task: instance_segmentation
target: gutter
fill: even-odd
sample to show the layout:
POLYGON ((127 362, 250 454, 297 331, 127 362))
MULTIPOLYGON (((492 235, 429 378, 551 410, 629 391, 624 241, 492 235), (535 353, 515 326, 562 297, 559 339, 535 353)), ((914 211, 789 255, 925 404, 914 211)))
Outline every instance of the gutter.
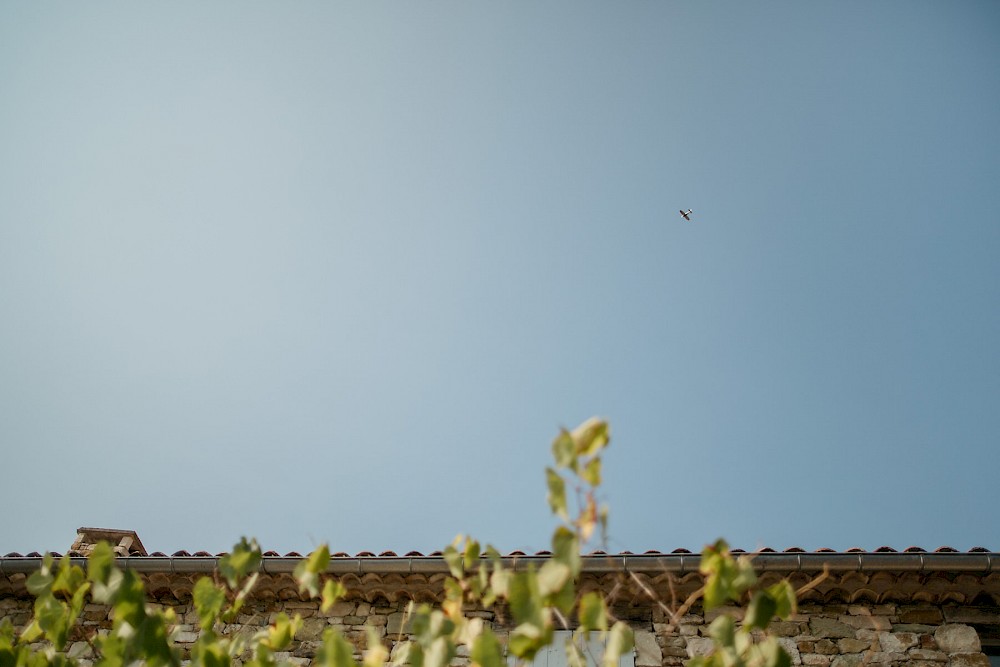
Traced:
MULTIPOLYGON (((827 568, 834 572, 943 572, 987 574, 1000 571, 1000 552, 976 552, 892 553, 870 552, 844 553, 767 553, 747 554, 751 557, 755 571, 788 574, 797 572, 818 573, 827 568)), ((681 575, 698 572, 700 558, 699 554, 582 555, 582 573, 587 574, 632 573, 650 575, 669 573, 681 575)), ((332 575, 397 574, 449 574, 448 566, 441 556, 414 556, 400 557, 332 557, 325 572, 332 575)), ((210 574, 216 570, 220 556, 133 556, 115 558, 119 568, 146 574, 210 574)), ((43 557, 0 557, 0 575, 28 574, 41 568, 43 557)), ((291 574, 304 557, 264 556, 259 571, 268 574, 291 574)), ((545 555, 513 555, 500 558, 505 566, 515 571, 523 571, 532 566, 539 567, 550 558, 545 555)), ((70 557, 71 564, 86 567, 86 557, 70 557)))

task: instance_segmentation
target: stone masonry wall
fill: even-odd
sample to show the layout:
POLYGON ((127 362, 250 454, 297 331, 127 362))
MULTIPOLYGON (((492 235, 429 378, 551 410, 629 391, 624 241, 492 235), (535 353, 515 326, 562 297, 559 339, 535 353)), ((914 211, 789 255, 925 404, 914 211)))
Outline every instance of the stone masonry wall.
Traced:
MULTIPOLYGON (((793 619, 773 623, 771 629, 792 658, 793 664, 808 667, 860 667, 864 665, 922 667, 989 667, 989 659, 983 654, 979 635, 971 625, 958 621, 969 616, 966 607, 891 604, 861 605, 835 605, 803 604, 793 619)), ((655 610, 653 626, 656 647, 662 652, 659 661, 653 649, 650 661, 637 662, 637 667, 676 666, 691 656, 709 653, 712 645, 707 633, 708 624, 722 612, 731 612, 741 619, 742 609, 731 607, 705 614, 695 613, 683 617, 674 633, 669 633, 668 620, 660 610, 655 610)), ((975 618, 981 622, 1000 623, 1000 609, 989 612, 977 612, 975 618)))
MULTIPOLYGON (((962 606, 934 605, 880 604, 874 605, 802 604, 796 617, 772 625, 772 630, 789 653, 795 666, 811 667, 990 667, 984 654, 974 623, 1000 626, 1000 608, 970 610, 962 606)), ((297 665, 309 664, 319 645, 324 629, 331 627, 341 630, 360 652, 366 642, 364 625, 374 626, 388 647, 408 637, 404 622, 408 601, 384 602, 347 601, 337 603, 327 614, 320 611, 315 601, 273 601, 249 603, 233 624, 223 627, 224 632, 252 634, 268 626, 280 612, 302 615, 304 622, 291 651, 281 655, 297 665)), ((656 607, 616 606, 611 612, 632 625, 636 634, 636 667, 678 667, 691 656, 707 653, 711 648, 707 625, 723 610, 741 617, 742 610, 734 607, 705 614, 695 607, 673 628, 664 612, 656 607)), ((183 653, 198 637, 198 621, 190 600, 171 603, 179 619, 172 638, 183 653)), ((0 598, 0 618, 9 619, 19 631, 30 619, 33 601, 23 598, 0 598)), ((78 632, 88 634, 110 628, 108 608, 97 605, 86 605, 78 632)), ((503 640, 510 625, 503 608, 467 612, 488 622, 503 640)), ((86 660, 90 650, 81 633, 72 651, 86 660)), ((453 663, 455 667, 465 667, 469 662, 467 654, 460 654, 453 663)))

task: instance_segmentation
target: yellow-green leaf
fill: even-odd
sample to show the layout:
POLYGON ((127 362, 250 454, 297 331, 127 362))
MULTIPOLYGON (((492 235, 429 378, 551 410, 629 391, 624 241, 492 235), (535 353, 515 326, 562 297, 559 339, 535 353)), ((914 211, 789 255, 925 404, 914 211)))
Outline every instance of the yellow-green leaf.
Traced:
POLYGON ((363 667, 383 667, 388 659, 389 653, 383 644, 377 630, 371 625, 366 626, 367 644, 367 649, 364 654, 363 661, 363 667))
POLYGON ((606 647, 602 662, 602 667, 617 667, 620 656, 631 650, 634 645, 634 637, 632 629, 622 621, 618 621, 612 627, 608 634, 606 647))
POLYGON ((297 581, 301 592, 308 591, 311 597, 317 597, 320 593, 319 583, 321 574, 325 572, 330 560, 330 553, 328 547, 325 543, 311 553, 309 557, 299 562, 293 573, 294 577, 297 581))
POLYGON ((593 486, 599 486, 601 483, 601 458, 592 458, 584 467, 581 476, 586 482, 593 486))
POLYGON ((548 489, 547 499, 552 512, 561 518, 565 520, 569 519, 565 487, 565 481, 554 469, 547 467, 545 471, 548 489))
POLYGON ((239 543, 235 545, 230 553, 220 558, 218 566, 220 573, 225 579, 231 589, 235 589, 238 585, 240 579, 258 570, 262 561, 261 550, 256 540, 249 540, 243 536, 239 543))
POLYGON ((576 466, 576 449, 573 437, 567 430, 561 429, 560 433, 555 439, 552 444, 552 450, 554 459, 558 467, 574 469, 576 466))
POLYGON ((354 648, 340 633, 333 629, 327 629, 323 635, 323 641, 316 655, 316 663, 322 667, 357 667, 353 657, 354 648))
POLYGON ((486 626, 480 635, 476 637, 473 643, 470 656, 473 663, 482 667, 504 667, 502 655, 502 646, 494 633, 486 626))
POLYGON ((210 630, 218 619, 226 600, 225 593, 217 587, 210 577, 201 577, 197 582, 193 590, 193 600, 196 612, 199 616, 200 624, 203 630, 210 630))
POLYGON ((571 435, 575 444, 577 456, 593 456, 609 444, 610 437, 608 425, 606 421, 595 418, 590 418, 574 429, 571 435))
POLYGON ((603 597, 594 590, 583 595, 580 602, 579 611, 580 628, 587 632, 592 631, 606 631, 608 627, 607 622, 607 613, 603 597))
POLYGON ((325 613, 331 609, 338 599, 344 596, 347 592, 346 587, 341 582, 331 579, 327 579, 323 588, 321 610, 325 613))
POLYGON ((766 591, 757 591, 753 596, 747 610, 744 622, 744 627, 751 629, 755 628, 764 629, 768 626, 771 620, 774 616, 778 606, 775 600, 766 591))
POLYGON ((787 580, 783 580, 765 589, 767 592, 776 603, 774 614, 780 618, 784 619, 788 618, 797 611, 797 600, 795 591, 791 583, 787 580))

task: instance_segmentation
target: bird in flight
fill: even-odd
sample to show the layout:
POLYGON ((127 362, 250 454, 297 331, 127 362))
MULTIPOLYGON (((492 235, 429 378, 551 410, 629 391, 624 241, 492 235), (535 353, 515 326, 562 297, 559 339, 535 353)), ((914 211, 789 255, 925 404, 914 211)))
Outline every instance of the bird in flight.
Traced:
POLYGON ((688 211, 681 210, 679 211, 681 215, 686 221, 690 221, 691 220, 690 216, 693 211, 690 209, 686 210, 688 211))

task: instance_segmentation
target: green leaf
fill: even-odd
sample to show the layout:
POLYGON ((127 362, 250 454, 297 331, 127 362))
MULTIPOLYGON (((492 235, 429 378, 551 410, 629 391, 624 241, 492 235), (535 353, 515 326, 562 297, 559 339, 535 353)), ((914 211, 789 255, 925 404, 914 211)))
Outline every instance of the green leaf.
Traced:
POLYGON ((43 560, 43 564, 41 568, 33 572, 27 579, 25 583, 28 590, 33 596, 37 597, 50 594, 55 578, 51 573, 53 559, 51 554, 46 554, 43 560))
POLYGON ((323 635, 323 641, 316 655, 316 664, 325 667, 357 667, 356 663, 353 658, 354 647, 338 632, 331 628, 326 630, 323 635))
POLYGON ((505 569, 501 564, 496 564, 493 572, 490 576, 490 589, 497 597, 506 598, 509 594, 509 586, 513 573, 509 570, 505 569))
POLYGON ((759 644, 758 648, 764 660, 764 667, 792 667, 792 661, 790 656, 774 637, 770 637, 759 644))
POLYGON ((756 576, 748 558, 734 559, 729 553, 728 546, 722 539, 707 547, 703 551, 699 569, 706 577, 704 600, 705 609, 709 610, 724 604, 730 600, 737 600, 739 596, 756 582, 756 576))
MULTIPOLYGON (((137 629, 136 638, 136 643, 141 649, 141 654, 149 667, 165 667, 169 665, 176 665, 179 661, 177 656, 171 648, 164 617, 160 614, 147 615, 137 629)), ((223 667, 228 667, 228 655, 223 667)))
POLYGON ((235 619, 255 586, 261 572, 255 572, 243 582, 242 587, 235 597, 229 609, 224 612, 222 616, 223 621, 229 623, 235 619))
POLYGON ((199 578, 193 590, 193 600, 196 612, 199 617, 201 628, 206 631, 211 629, 218 619, 226 600, 225 593, 216 586, 210 577, 199 578))
POLYGON ((295 634, 301 626, 301 618, 298 614, 291 620, 283 611, 278 615, 273 625, 268 629, 268 633, 266 639, 267 645, 271 650, 280 651, 288 647, 294 638, 295 634))
POLYGON ((486 593, 489 586, 489 570, 485 561, 480 561, 474 581, 473 590, 477 597, 481 596, 486 593))
POLYGON ((575 640, 569 640, 565 642, 565 649, 568 665, 571 667, 587 667, 586 658, 575 640))
POLYGON ((538 571, 537 579, 539 591, 542 596, 549 596, 561 590, 567 582, 571 580, 572 574, 569 567, 565 564, 554 560, 547 560, 538 571))
POLYGON ((384 666, 390 654, 383 644, 377 630, 372 625, 366 626, 367 646, 363 659, 363 667, 384 667, 384 666))
POLYGON ((145 591, 142 582, 134 570, 116 571, 120 576, 120 582, 115 592, 113 600, 115 627, 122 623, 128 624, 133 628, 137 628, 145 617, 145 591))
POLYGON ((34 607, 35 618, 38 624, 45 634, 46 639, 52 642, 57 651, 62 651, 66 642, 69 626, 68 608, 50 595, 46 595, 36 599, 34 607))
POLYGON ((607 611, 603 597, 595 591, 591 591, 582 596, 579 607, 579 616, 580 626, 585 632, 594 631, 606 631, 608 627, 607 622, 607 611))
POLYGON ((447 667, 449 663, 456 654, 456 649, 454 645, 447 636, 439 636, 424 648, 424 658, 423 667, 447 667))
POLYGON ((46 573, 41 570, 35 570, 27 579, 25 583, 30 594, 37 597, 50 594, 54 578, 51 574, 46 573))
POLYGON ((298 583, 300 592, 308 591, 309 595, 314 598, 321 594, 319 585, 321 574, 325 572, 330 560, 330 553, 328 547, 325 543, 311 553, 309 557, 300 561, 293 572, 294 577, 298 583))
POLYGON ((479 542, 472 539, 468 539, 464 551, 464 566, 465 570, 472 570, 479 560, 481 551, 479 542))
POLYGON ((64 592, 72 596, 86 581, 86 577, 83 569, 71 563, 69 556, 65 556, 61 559, 57 575, 52 584, 52 592, 64 592))
POLYGON ((753 569, 752 563, 750 557, 742 556, 735 561, 736 574, 733 580, 733 586, 735 593, 734 598, 750 588, 757 582, 757 577, 753 569))
POLYGON ((582 561, 580 553, 580 541, 576 534, 564 526, 560 526, 554 531, 552 539, 552 555, 551 560, 564 564, 569 567, 572 577, 578 577, 582 568, 582 561))
POLYGON ((795 590, 792 585, 788 580, 783 580, 765 589, 776 603, 775 615, 782 619, 787 619, 797 611, 797 600, 795 590))
POLYGON ((735 644, 735 621, 732 616, 724 614, 717 617, 709 626, 709 635, 717 644, 727 647, 733 647, 735 644))
POLYGON ((35 641, 43 635, 43 631, 39 624, 37 617, 31 621, 23 630, 19 638, 21 643, 28 644, 35 641))
MULTIPOLYGON (((453 543, 445 548, 442 552, 442 556, 446 563, 452 576, 457 579, 461 579, 464 573, 463 564, 463 556, 457 549, 453 543)), ((455 542, 459 541, 462 537, 456 537, 455 542)))
POLYGON ((775 600, 766 591, 757 591, 753 596, 747 610, 744 622, 744 627, 748 629, 758 628, 765 630, 774 616, 778 606, 775 600))
POLYGON ((344 596, 347 592, 346 588, 340 581, 336 581, 332 579, 327 579, 322 592, 322 599, 321 610, 325 613, 331 609, 338 599, 344 596))
POLYGON ((550 627, 528 623, 522 623, 511 632, 508 643, 509 652, 520 659, 528 661, 533 660, 538 651, 551 643, 553 632, 550 627))
POLYGON ((593 486, 599 486, 601 483, 601 458, 592 458, 583 469, 581 476, 587 483, 593 486))
POLYGON ((464 591, 459 581, 453 578, 448 578, 444 580, 444 586, 447 600, 455 601, 457 604, 461 604, 464 596, 464 591))
POLYGON ((590 418, 577 427, 571 434, 575 445, 577 456, 593 456, 608 445, 610 439, 609 428, 606 421, 595 418, 590 418))
POLYGON ((490 628, 485 626, 482 632, 473 642, 470 656, 473 663, 483 667, 504 667, 504 663, 502 655, 503 650, 500 642, 490 628))
POLYGON ((534 569, 521 573, 513 573, 510 579, 508 588, 510 609, 515 621, 519 623, 525 623, 540 627, 544 626, 544 621, 542 612, 543 604, 542 597, 534 569))
POLYGON ((78 587, 76 589, 71 600, 71 611, 74 621, 79 616, 83 609, 86 600, 86 596, 90 588, 89 582, 85 582, 78 587))
POLYGON ((634 646, 634 637, 632 629, 622 621, 618 621, 612 627, 608 634, 606 647, 602 662, 602 667, 617 667, 620 657, 627 652, 632 650, 634 646))
POLYGON ((198 643, 192 653, 197 659, 192 661, 202 667, 230 667, 230 657, 220 644, 216 642, 198 643))
POLYGON ((235 545, 230 553, 220 558, 218 565, 219 572, 226 580, 230 588, 234 589, 238 586, 239 580, 248 575, 259 570, 262 559, 261 550, 256 540, 248 540, 243 536, 240 542, 235 545))
POLYGON ((94 602, 100 604, 107 604, 113 602, 124 579, 123 573, 115 567, 115 554, 106 542, 100 541, 88 557, 87 564, 87 572, 88 580, 92 582, 92 593, 94 602))
POLYGON ((546 467, 545 471, 548 489, 547 499, 552 512, 561 518, 565 520, 569 519, 565 487, 565 482, 561 476, 552 468, 546 467))
POLYGON ((552 450, 554 459, 558 467, 571 469, 575 469, 576 465, 576 447, 572 436, 566 429, 561 429, 560 433, 555 439, 552 444, 552 450))

